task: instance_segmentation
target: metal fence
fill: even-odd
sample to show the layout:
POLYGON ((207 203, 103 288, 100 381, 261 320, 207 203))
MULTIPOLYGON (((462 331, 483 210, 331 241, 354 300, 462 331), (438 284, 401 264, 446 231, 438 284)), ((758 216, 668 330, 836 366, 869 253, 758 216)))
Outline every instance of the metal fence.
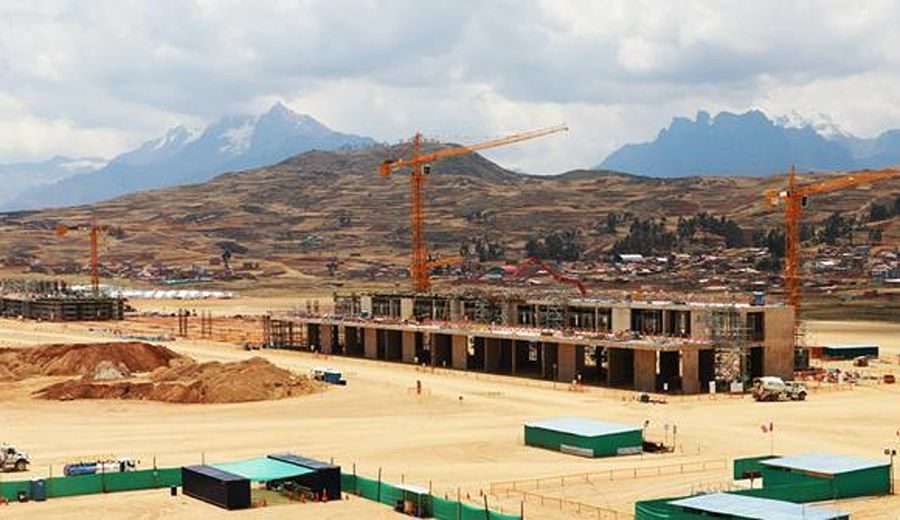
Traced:
POLYGON ((533 490, 550 489, 579 484, 654 477, 659 476, 685 474, 727 469, 728 461, 724 459, 712 459, 700 461, 675 463, 662 465, 633 467, 629 468, 611 468, 607 470, 516 480, 494 482, 490 483, 490 493, 499 495, 506 493, 533 490))

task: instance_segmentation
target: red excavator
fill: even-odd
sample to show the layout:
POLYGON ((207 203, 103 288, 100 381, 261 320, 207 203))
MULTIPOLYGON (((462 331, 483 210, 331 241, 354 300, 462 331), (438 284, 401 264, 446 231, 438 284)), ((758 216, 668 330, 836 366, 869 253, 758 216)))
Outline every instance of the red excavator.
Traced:
POLYGON ((587 296, 587 289, 584 283, 577 279, 564 275, 537 257, 530 257, 521 263, 513 275, 517 277, 522 275, 527 267, 532 265, 536 265, 546 271, 555 281, 575 286, 578 290, 581 296, 587 296))

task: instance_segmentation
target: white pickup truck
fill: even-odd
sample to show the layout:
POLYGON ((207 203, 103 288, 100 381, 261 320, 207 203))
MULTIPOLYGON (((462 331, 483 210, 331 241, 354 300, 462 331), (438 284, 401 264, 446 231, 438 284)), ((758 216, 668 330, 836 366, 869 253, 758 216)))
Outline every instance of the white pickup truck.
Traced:
POLYGON ((0 471, 11 471, 22 472, 27 470, 30 463, 29 457, 26 453, 21 451, 14 446, 4 444, 0 446, 0 471))

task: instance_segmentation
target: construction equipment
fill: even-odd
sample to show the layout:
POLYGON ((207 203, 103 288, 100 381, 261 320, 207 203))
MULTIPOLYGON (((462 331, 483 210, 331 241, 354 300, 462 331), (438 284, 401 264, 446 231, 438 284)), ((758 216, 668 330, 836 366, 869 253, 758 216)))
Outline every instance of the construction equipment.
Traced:
POLYGON ((427 292, 430 288, 430 270, 438 265, 429 261, 424 236, 424 210, 423 189, 424 181, 431 171, 431 163, 441 159, 463 155, 479 151, 545 136, 568 130, 566 124, 553 127, 515 134, 498 139, 469 145, 445 149, 425 154, 421 153, 422 137, 418 132, 412 137, 412 153, 409 159, 384 160, 380 167, 380 174, 386 178, 397 168, 410 168, 411 212, 412 253, 410 274, 414 284, 414 290, 420 293, 427 292))
POLYGON ((97 474, 102 473, 122 473, 132 471, 136 471, 139 461, 125 457, 120 458, 89 462, 79 462, 67 464, 63 467, 64 475, 68 477, 97 474))
POLYGON ((757 378, 753 381, 753 398, 757 401, 778 401, 795 400, 804 401, 807 396, 807 390, 802 383, 790 381, 786 382, 778 377, 766 376, 757 378))
POLYGON ((785 263, 784 268, 784 283, 788 301, 795 309, 795 333, 799 327, 802 295, 800 281, 800 223, 803 209, 807 204, 809 196, 831 192, 888 179, 900 177, 900 168, 889 168, 877 170, 864 170, 833 177, 821 182, 798 186, 795 168, 792 166, 788 176, 786 189, 773 189, 766 191, 765 196, 770 205, 774 207, 781 201, 784 205, 785 263))
POLYGON ((333 368, 328 368, 316 367, 309 370, 310 378, 314 380, 336 385, 346 386, 347 382, 342 376, 340 371, 333 368))
POLYGON ((6 472, 11 471, 22 472, 27 471, 30 459, 27 453, 21 451, 14 446, 4 444, 0 446, 0 471, 6 472))
POLYGON ((107 230, 107 227, 98 225, 96 217, 92 217, 90 224, 86 226, 69 226, 61 225, 56 228, 56 234, 59 236, 65 236, 72 230, 81 229, 85 227, 88 229, 90 241, 90 260, 91 282, 92 293, 95 297, 99 295, 99 242, 101 234, 107 230))
POLYGON ((512 276, 521 276, 526 268, 532 265, 536 265, 547 272, 552 278, 558 282, 568 284, 577 288, 581 296, 587 296, 587 289, 584 283, 577 279, 564 275, 537 257, 530 257, 522 263, 520 265, 512 276))

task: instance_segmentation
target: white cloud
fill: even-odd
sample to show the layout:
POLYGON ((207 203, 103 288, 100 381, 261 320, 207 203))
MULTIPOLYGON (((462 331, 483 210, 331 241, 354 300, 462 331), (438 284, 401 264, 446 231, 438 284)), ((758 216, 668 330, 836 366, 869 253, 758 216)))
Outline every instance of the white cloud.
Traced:
POLYGON ((547 173, 594 165, 607 153, 626 142, 651 139, 675 115, 692 115, 697 110, 743 110, 759 106, 774 115, 789 113, 828 114, 844 128, 867 136, 900 125, 900 35, 895 31, 900 5, 889 1, 669 1, 511 0, 451 2, 316 0, 258 2, 233 0, 100 0, 89 2, 59 0, 38 2, 8 1, 0 5, 0 162, 60 153, 109 156, 182 122, 193 126, 230 112, 257 111, 279 98, 339 129, 393 142, 419 129, 436 136, 491 136, 566 121, 573 128, 567 137, 554 137, 492 152, 504 165, 547 173))

